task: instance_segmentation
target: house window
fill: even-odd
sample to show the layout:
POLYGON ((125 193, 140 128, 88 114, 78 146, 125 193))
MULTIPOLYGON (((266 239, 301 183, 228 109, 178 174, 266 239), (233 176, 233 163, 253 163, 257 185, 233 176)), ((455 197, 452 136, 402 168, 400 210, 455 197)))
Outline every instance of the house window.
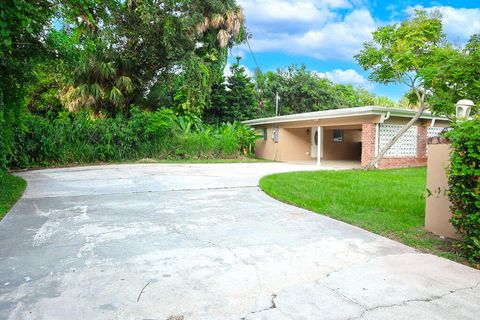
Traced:
POLYGON ((342 143, 343 141, 343 130, 333 130, 333 142, 336 143, 342 143))
POLYGON ((264 128, 262 129, 263 141, 265 141, 267 140, 267 128, 264 128))

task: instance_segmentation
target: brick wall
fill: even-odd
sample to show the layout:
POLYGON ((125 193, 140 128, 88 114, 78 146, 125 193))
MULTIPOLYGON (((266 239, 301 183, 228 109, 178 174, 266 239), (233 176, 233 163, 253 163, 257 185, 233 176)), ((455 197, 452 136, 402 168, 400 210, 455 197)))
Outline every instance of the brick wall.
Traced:
MULTIPOLYGON (((381 168, 391 168, 408 167, 425 166, 427 163, 427 128, 424 126, 417 126, 417 157, 403 157, 399 158, 391 157, 385 157, 379 162, 378 167, 381 168)), ((362 149, 361 164, 363 168, 368 165, 375 155, 376 127, 374 123, 366 123, 362 125, 362 149)))
POLYGON ((362 147, 361 162, 361 166, 364 167, 368 165, 374 157, 375 155, 376 128, 376 125, 373 123, 363 123, 362 126, 362 147))
POLYGON ((427 162, 427 158, 426 156, 424 157, 414 157, 392 158, 383 158, 379 163, 378 167, 381 169, 390 168, 394 168, 411 167, 426 166, 427 162))
POLYGON ((427 127, 425 126, 417 126, 417 157, 422 158, 426 158, 427 156, 427 127))
POLYGON ((379 163, 378 167, 382 169, 383 168, 393 168, 410 167, 427 166, 427 127, 423 126, 417 126, 417 157, 400 157, 402 158, 387 157, 383 158, 379 163))

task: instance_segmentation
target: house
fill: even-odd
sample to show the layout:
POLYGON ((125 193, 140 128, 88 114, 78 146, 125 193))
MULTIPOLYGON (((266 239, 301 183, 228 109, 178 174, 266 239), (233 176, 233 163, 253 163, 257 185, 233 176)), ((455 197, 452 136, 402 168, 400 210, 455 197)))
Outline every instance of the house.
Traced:
MULTIPOLYGON (((357 161, 362 167, 367 165, 401 128, 410 121, 415 114, 416 110, 374 106, 329 110, 250 120, 243 122, 255 128, 263 138, 256 141, 255 157, 286 162, 316 162, 319 166, 322 160, 342 160, 357 161)), ((392 147, 378 165, 381 168, 420 166, 426 165, 427 159, 426 151, 427 145, 427 138, 439 135, 449 124, 448 118, 425 113, 392 147)))

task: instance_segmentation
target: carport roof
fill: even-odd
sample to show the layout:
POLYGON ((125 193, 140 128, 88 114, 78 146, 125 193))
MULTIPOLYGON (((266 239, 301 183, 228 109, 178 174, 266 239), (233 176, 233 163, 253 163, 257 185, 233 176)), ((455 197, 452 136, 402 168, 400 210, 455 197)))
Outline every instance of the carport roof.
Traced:
MULTIPOLYGON (((312 112, 265 118, 243 121, 244 124, 251 125, 255 125, 290 122, 303 121, 322 119, 349 117, 371 115, 377 115, 389 117, 389 116, 400 117, 406 117, 411 118, 416 114, 417 110, 398 108, 375 106, 364 106, 366 107, 346 108, 312 112)), ((434 115, 429 112, 424 112, 420 119, 425 119, 448 120, 448 117, 434 115)))

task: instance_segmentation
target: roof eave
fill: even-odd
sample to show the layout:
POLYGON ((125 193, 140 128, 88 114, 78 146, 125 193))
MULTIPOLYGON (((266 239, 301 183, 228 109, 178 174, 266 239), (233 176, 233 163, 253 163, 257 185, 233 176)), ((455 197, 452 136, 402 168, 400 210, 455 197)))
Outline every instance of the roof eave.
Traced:
MULTIPOLYGON (((328 119, 335 118, 352 117, 370 115, 383 115, 390 112, 390 116, 399 117, 412 117, 416 112, 415 110, 394 108, 374 106, 367 106, 365 107, 343 109, 338 109, 298 114, 283 116, 264 118, 243 121, 242 123, 253 126, 257 125, 277 123, 308 121, 320 119, 328 119)), ((433 119, 444 120, 448 120, 448 118, 441 116, 436 116, 429 113, 424 113, 420 118, 429 120, 433 119)))

